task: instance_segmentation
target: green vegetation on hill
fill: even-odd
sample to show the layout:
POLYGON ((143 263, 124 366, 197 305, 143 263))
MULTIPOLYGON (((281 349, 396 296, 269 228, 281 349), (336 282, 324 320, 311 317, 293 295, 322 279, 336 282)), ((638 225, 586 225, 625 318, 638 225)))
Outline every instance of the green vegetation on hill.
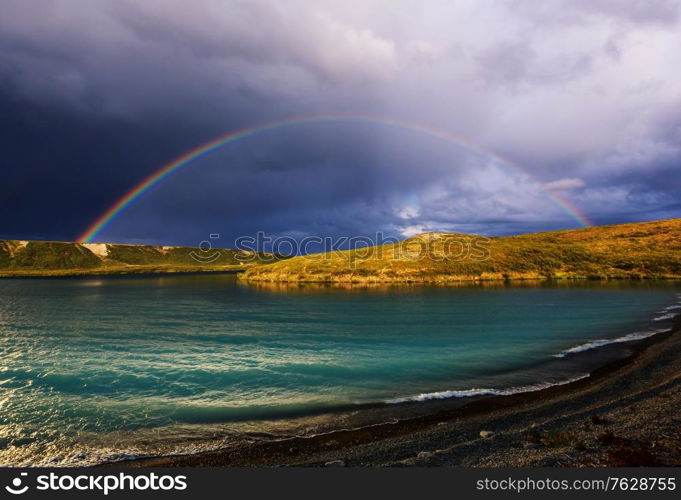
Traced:
POLYGON ((253 281, 278 282, 337 282, 341 283, 402 282, 431 282, 440 283, 477 280, 525 279, 596 278, 681 278, 681 218, 661 221, 592 227, 582 229, 490 238, 472 235, 437 233, 426 233, 395 244, 297 257, 270 264, 254 266, 241 275, 242 279, 253 281))
POLYGON ((144 245, 100 244, 81 244, 77 243, 5 240, 0 242, 0 277, 25 276, 49 276, 146 273, 150 272, 167 273, 178 272, 242 270, 255 263, 271 262, 278 259, 270 254, 250 254, 248 259, 243 259, 247 254, 238 250, 218 249, 208 252, 204 252, 197 248, 179 247, 164 247, 144 245))

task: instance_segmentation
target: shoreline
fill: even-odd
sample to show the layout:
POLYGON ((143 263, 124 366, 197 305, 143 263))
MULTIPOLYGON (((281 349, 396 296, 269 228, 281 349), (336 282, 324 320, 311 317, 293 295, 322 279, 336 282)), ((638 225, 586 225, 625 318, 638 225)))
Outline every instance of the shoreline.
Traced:
POLYGON ((513 277, 469 277, 453 276, 445 280, 359 280, 347 281, 325 280, 265 280, 248 278, 245 275, 251 266, 226 266, 218 268, 184 267, 141 266, 131 267, 80 269, 39 270, 0 270, 0 279, 11 279, 36 278, 43 279, 73 277, 110 277, 144 275, 226 274, 237 274, 240 282, 249 286, 273 289, 316 287, 322 288, 350 289, 391 287, 396 286, 469 286, 508 285, 564 283, 583 282, 639 282, 643 283, 656 281, 667 282, 681 282, 681 275, 659 276, 547 276, 532 275, 513 277))
POLYGON ((616 275, 610 276, 590 276, 582 275, 560 276, 522 275, 510 277, 498 276, 469 276, 451 275, 444 279, 395 279, 383 280, 379 279, 351 280, 275 280, 255 279, 247 276, 247 271, 258 264, 245 265, 247 266, 234 265, 214 267, 149 265, 91 268, 29 270, 0 268, 0 279, 25 278, 103 277, 113 276, 207 274, 217 274, 221 273, 238 274, 239 281, 250 286, 275 289, 282 288, 322 287, 327 288, 364 288, 394 286, 476 286, 508 284, 516 285, 528 283, 607 282, 605 281, 622 282, 681 281, 681 275, 641 276, 616 275))
POLYGON ((192 454, 140 458, 132 460, 106 463, 101 466, 321 466, 331 463, 342 463, 349 466, 466 465, 470 466, 633 465, 681 465, 681 442, 673 438, 681 433, 681 421, 674 410, 681 402, 681 314, 676 314, 671 329, 631 343, 631 354, 594 369, 588 377, 538 390, 514 394, 400 403, 383 407, 382 411, 393 414, 395 419, 353 428, 332 430, 314 435, 238 444, 215 450, 192 454), (396 417, 411 408, 419 408, 420 415, 403 418, 396 417), (634 398, 638 405, 632 411, 626 402, 634 398), (658 444, 657 435, 662 435, 669 445, 658 444), (652 426, 651 419, 656 412, 662 414, 652 426), (652 407, 648 410, 638 407, 647 405, 652 407))
POLYGON ((254 277, 245 272, 240 278, 243 282, 255 285, 294 286, 316 285, 337 286, 404 285, 443 285, 476 284, 507 282, 512 283, 527 281, 545 281, 549 282, 570 281, 650 281, 654 280, 665 281, 681 281, 681 275, 674 274, 650 275, 612 274, 596 275, 576 274, 554 275, 528 274, 517 274, 513 276, 506 276, 502 274, 488 274, 484 276, 474 275, 445 274, 419 278, 362 277, 350 275, 331 278, 287 278, 283 277, 269 278, 254 277))
POLYGON ((142 266, 134 267, 107 268, 79 269, 68 270, 40 271, 12 271, 0 270, 0 280, 5 279, 28 279, 32 278, 39 279, 64 278, 113 277, 140 276, 150 276, 169 275, 173 276, 197 274, 197 275, 208 274, 238 274, 246 271, 240 266, 226 266, 218 268, 182 267, 142 266))

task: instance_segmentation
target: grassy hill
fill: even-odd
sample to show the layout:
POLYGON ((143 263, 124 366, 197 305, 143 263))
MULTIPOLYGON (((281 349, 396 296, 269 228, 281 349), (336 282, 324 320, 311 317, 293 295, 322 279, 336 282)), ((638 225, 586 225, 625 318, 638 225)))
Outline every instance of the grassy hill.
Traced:
POLYGON ((586 278, 681 278, 681 218, 651 222, 614 225, 505 237, 487 238, 474 235, 438 233, 426 233, 395 244, 347 251, 298 257, 271 264, 251 267, 240 278, 251 281, 284 282, 433 282, 440 283, 476 280, 586 278))
POLYGON ((258 254, 247 263, 241 258, 248 253, 235 250, 219 249, 209 252, 202 252, 199 248, 138 245, 110 244, 83 244, 67 242, 54 242, 6 240, 0 242, 0 277, 33 276, 59 276, 105 274, 158 273, 241 270, 255 263, 265 262, 276 258, 270 254, 258 254), (214 260, 205 258, 214 254, 218 257, 214 260), (192 252, 204 260, 192 258, 192 252))

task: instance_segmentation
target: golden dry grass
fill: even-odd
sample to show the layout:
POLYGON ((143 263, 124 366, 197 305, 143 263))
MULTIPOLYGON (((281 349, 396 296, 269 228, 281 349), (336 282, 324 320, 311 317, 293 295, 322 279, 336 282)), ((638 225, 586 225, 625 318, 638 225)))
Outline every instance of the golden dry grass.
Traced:
POLYGON ((360 283, 383 282, 433 282, 440 283, 475 280, 591 278, 641 279, 646 278, 674 279, 681 278, 681 218, 661 221, 592 227, 582 229, 528 234, 508 237, 486 238, 474 235, 439 233, 425 233, 396 244, 368 248, 298 257, 271 264, 253 266, 240 277, 250 281, 281 282, 340 282, 360 283))

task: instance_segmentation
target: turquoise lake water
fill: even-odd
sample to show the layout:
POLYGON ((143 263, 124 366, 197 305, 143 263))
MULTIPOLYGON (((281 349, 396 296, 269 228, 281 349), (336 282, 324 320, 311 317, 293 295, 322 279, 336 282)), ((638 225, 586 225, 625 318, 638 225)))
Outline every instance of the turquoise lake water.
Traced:
POLYGON ((585 376, 589 371, 573 359, 605 344, 620 345, 662 331, 680 307, 680 284, 653 282, 599 282, 451 287, 401 286, 362 288, 248 286, 228 274, 116 278, 42 279, 0 280, 0 464, 79 464, 150 453, 182 452, 219 445, 226 434, 257 429, 259 422, 371 405, 528 390, 585 376))

